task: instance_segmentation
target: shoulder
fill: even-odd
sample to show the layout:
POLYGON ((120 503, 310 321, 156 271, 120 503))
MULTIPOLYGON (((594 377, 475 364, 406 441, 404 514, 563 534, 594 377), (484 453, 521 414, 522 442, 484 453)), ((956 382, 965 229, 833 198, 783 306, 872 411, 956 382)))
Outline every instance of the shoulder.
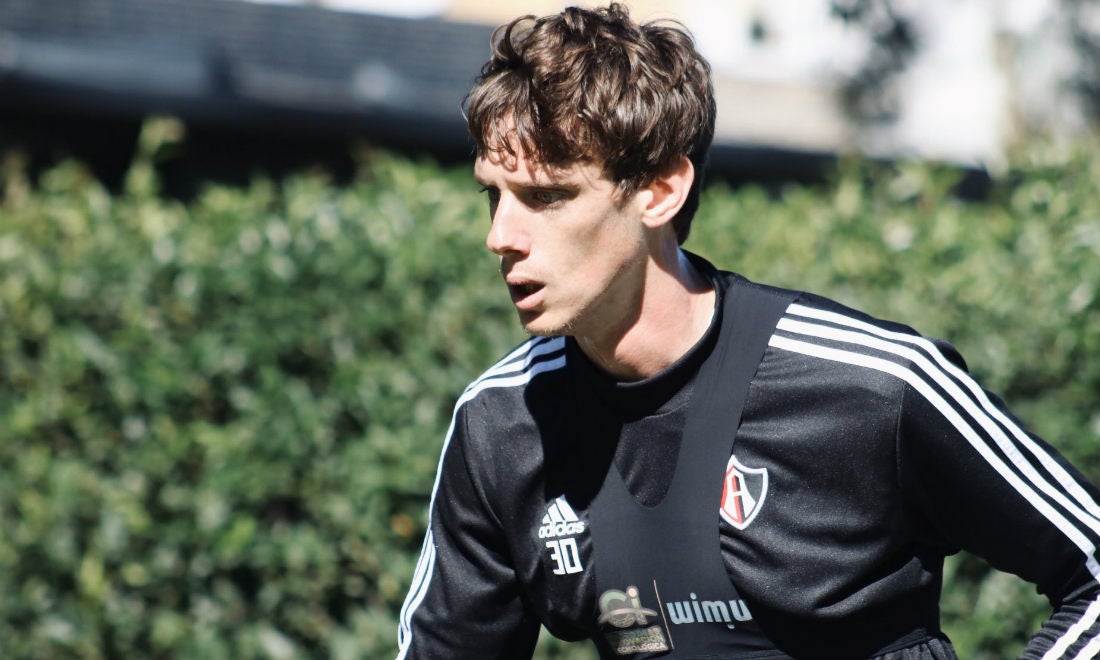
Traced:
POLYGON ((486 391, 501 389, 521 390, 542 374, 562 369, 566 364, 565 337, 535 337, 526 341, 497 362, 468 385, 459 399, 458 405, 474 399, 486 391))
MULTIPOLYGON (((944 389, 972 389, 963 359, 951 344, 945 341, 927 337, 907 325, 878 318, 817 295, 803 293, 791 303, 778 323, 770 340, 762 373, 778 375, 777 381, 799 388, 815 387, 825 389, 839 400, 877 406, 883 413, 902 414, 902 403, 910 392, 927 398, 944 389)), ((815 397, 826 397, 819 389, 815 397)))
POLYGON ((709 274, 726 298, 738 291, 749 289, 789 302, 781 315, 769 344, 770 348, 830 362, 840 362, 863 367, 876 364, 872 358, 883 358, 888 353, 895 358, 906 356, 916 347, 931 342, 909 326, 875 317, 826 297, 804 291, 787 289, 754 282, 736 273, 714 269, 709 274))
POLYGON ((837 362, 898 375, 899 371, 932 365, 939 369, 952 371, 966 368, 962 358, 950 343, 923 335, 908 325, 878 318, 823 297, 808 293, 801 293, 791 304, 778 324, 770 345, 786 350, 829 361, 837 362))
POLYGON ((478 426, 499 426, 503 424, 515 424, 529 417, 527 413, 533 390, 537 391, 544 387, 560 387, 567 362, 565 337, 535 337, 525 342, 510 352, 468 385, 455 404, 456 416, 463 416, 469 420, 475 420, 478 426))
POLYGON ((769 343, 770 348, 800 355, 823 363, 844 364, 861 369, 896 375, 916 365, 934 364, 937 371, 966 371, 966 364, 956 349, 946 341, 924 336, 908 325, 876 317, 823 296, 808 292, 781 288, 751 281, 736 273, 720 270, 697 256, 687 255, 725 292, 740 287, 748 287, 792 302, 786 308, 769 343))

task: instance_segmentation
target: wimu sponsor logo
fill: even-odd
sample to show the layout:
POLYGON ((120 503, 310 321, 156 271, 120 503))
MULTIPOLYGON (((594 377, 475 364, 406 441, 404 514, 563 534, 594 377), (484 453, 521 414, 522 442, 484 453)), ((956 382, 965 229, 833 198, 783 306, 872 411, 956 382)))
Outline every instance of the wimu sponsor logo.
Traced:
POLYGON ((695 593, 690 593, 689 600, 664 602, 670 624, 677 625, 700 623, 723 623, 732 629, 736 627, 736 622, 742 622, 751 620, 752 616, 747 606, 743 600, 700 600, 695 593))

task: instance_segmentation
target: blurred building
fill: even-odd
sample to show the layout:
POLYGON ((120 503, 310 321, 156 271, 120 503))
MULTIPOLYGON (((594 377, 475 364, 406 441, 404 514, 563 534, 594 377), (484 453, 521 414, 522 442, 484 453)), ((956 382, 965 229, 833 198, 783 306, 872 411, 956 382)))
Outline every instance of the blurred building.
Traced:
MULTIPOLYGON (((729 144, 754 144, 833 153, 852 150, 883 157, 916 157, 979 165, 998 161, 1010 145, 1028 135, 1071 134, 1086 130, 1094 120, 1086 96, 1096 94, 1100 33, 1100 3, 1087 1, 1025 0, 729 0, 719 3, 702 0, 632 0, 628 2, 637 17, 671 17, 688 25, 714 68, 719 105, 718 142, 729 144), (890 109, 887 117, 853 108, 852 93, 870 94, 890 109), (911 52, 889 39, 911 39, 911 52), (867 80, 868 72, 881 74, 879 79, 867 80), (885 64, 879 60, 893 57, 900 61, 885 64), (863 82, 871 89, 853 89, 863 82)), ((455 19, 497 24, 523 12, 550 13, 570 3, 551 0, 532 1, 430 0, 431 11, 455 19)), ((385 11, 386 0, 330 0, 346 6, 371 5, 374 11, 385 11)))
MULTIPOLYGON (((297 140, 315 144, 359 136, 386 145, 456 157, 470 152, 458 105, 485 56, 492 27, 521 13, 550 14, 568 3, 557 1, 405 0, 0 0, 0 120, 102 121, 130 127, 150 113, 181 116, 193 130, 253 136, 272 144, 297 140)), ((1088 122, 1066 81, 1074 76, 1074 55, 1066 31, 1081 28, 1056 0, 940 0, 884 2, 853 0, 636 0, 627 2, 636 18, 673 18, 689 26, 714 69, 719 110, 714 163, 731 171, 779 176, 813 167, 821 158, 852 150, 880 157, 921 157, 974 165, 995 163, 1022 132, 1078 130, 1088 122)))

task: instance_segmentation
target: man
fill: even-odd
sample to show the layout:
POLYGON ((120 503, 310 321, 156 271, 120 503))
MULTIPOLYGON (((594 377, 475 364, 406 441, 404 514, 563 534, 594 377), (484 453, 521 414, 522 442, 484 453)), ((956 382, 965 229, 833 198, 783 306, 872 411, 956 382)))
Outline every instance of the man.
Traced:
POLYGON ((399 658, 530 658, 541 623, 560 639, 592 639, 603 658, 954 658, 950 644, 940 631, 938 608, 944 556, 964 548, 1036 584, 1056 608, 1024 653, 1027 658, 1092 658, 1100 647, 1100 565, 1095 561, 1100 519, 1095 489, 973 382, 954 348, 815 296, 752 284, 679 249, 689 230, 715 118, 709 71, 686 32, 673 25, 634 23, 619 4, 593 11, 572 8, 552 17, 519 19, 496 31, 492 53, 465 105, 477 150, 475 176, 488 194, 491 222, 488 238, 522 325, 533 337, 472 383, 459 400, 443 451, 424 548, 401 616, 399 658))

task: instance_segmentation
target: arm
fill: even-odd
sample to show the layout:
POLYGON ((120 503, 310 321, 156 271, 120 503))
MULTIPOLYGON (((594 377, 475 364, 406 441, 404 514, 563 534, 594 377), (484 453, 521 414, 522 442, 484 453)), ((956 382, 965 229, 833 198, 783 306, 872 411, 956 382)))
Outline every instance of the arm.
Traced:
POLYGON ((456 412, 443 452, 430 508, 430 520, 421 555, 400 618, 398 660, 431 659, 477 660, 530 658, 539 632, 539 624, 524 605, 501 528, 484 501, 468 459, 465 411, 460 407, 456 412))
POLYGON ((1097 562, 1097 547, 1100 543, 1100 493, 1044 441, 1026 432, 998 399, 980 389, 966 373, 961 359, 949 345, 922 345, 923 358, 913 361, 913 373, 920 375, 908 383, 898 434, 900 480, 919 533, 926 541, 951 549, 962 548, 986 559, 996 569, 1016 574, 1033 583, 1051 602, 1055 612, 1030 641, 1022 657, 1029 659, 1079 658, 1094 657, 1100 645, 1100 566, 1097 562))

